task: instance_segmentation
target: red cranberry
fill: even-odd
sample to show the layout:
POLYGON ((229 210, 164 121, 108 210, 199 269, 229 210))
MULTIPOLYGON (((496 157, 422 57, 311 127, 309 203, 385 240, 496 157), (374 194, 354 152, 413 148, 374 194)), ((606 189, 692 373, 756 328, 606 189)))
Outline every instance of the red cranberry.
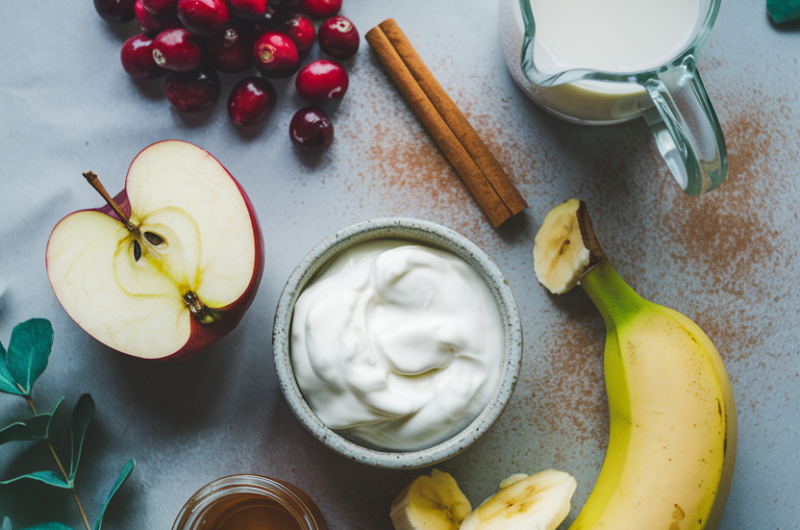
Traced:
POLYGON ((173 72, 167 77, 165 86, 168 99, 177 108, 186 112, 194 112, 203 110, 212 106, 219 100, 221 89, 220 80, 215 70, 209 65, 205 64, 189 72, 173 72))
POLYGON ((306 107, 298 111, 291 120, 290 127, 290 137, 294 145, 300 150, 304 152, 311 153, 318 152, 328 147, 332 143, 333 137, 333 126, 326 113, 321 109, 317 107, 306 107))
POLYGON ((188 71, 197 68, 200 64, 202 57, 202 52, 196 39, 193 35, 183 28, 173 28, 162 31, 155 37, 152 48, 153 58, 158 65, 171 71, 188 71))
POLYGON ((342 5, 342 0, 300 0, 300 5, 303 11, 315 18, 325 18, 330 17, 338 13, 342 5))
POLYGON ((339 59, 347 59, 355 55, 359 48, 360 42, 359 34, 356 28, 350 20, 342 16, 336 16, 322 23, 319 29, 319 41, 321 49, 328 54, 339 59))
POLYGON ((299 64, 299 52, 293 41, 287 36, 277 32, 266 32, 257 39, 253 48, 253 60, 256 67, 263 76, 271 78, 286 78, 296 72, 299 64))
POLYGON ((297 47, 298 51, 301 55, 305 53, 310 49, 314 42, 316 32, 312 20, 308 17, 300 13, 284 12, 280 12, 272 19, 274 23, 272 29, 277 32, 282 33, 290 37, 297 47))
POLYGON ((122 23, 127 22, 133 19, 135 15, 134 5, 136 0, 94 0, 94 5, 97 12, 105 21, 113 23, 122 23))
POLYGON ((177 4, 177 0, 141 0, 143 7, 148 11, 154 14, 161 14, 169 12, 174 12, 177 4))
POLYGON ((222 34, 203 38, 202 43, 206 60, 219 71, 227 73, 237 73, 248 69, 252 64, 252 38, 238 27, 229 26, 222 34))
POLYGON ((230 19, 228 8, 224 0, 178 0, 177 5, 177 11, 179 19, 190 32, 203 36, 210 36, 216 34, 222 33, 225 29, 230 19))
POLYGON ((136 0, 135 8, 135 12, 139 25, 143 31, 150 32, 159 32, 165 29, 175 27, 181 27, 180 22, 175 11, 167 11, 156 14, 147 10, 141 0, 136 0))
POLYGON ((348 74, 341 66, 329 60, 322 59, 313 62, 302 69, 298 74, 295 81, 296 87, 301 96, 313 102, 323 102, 342 98, 345 94, 349 84, 348 74))
POLYGON ((153 58, 152 49, 153 39, 143 33, 141 33, 126 40, 121 49, 121 60, 123 68, 131 77, 145 79, 153 79, 165 74, 166 70, 157 65, 153 58))
POLYGON ((273 9, 270 2, 264 15, 248 21, 251 23, 251 27, 255 36, 260 35, 268 31, 275 31, 276 23, 274 19, 278 16, 278 12, 273 9))
POLYGON ((248 126, 255 125, 264 121, 274 108, 277 97, 277 93, 271 82, 263 77, 253 77, 244 78, 233 88, 228 101, 227 110, 232 121, 238 125, 248 126))
POLYGON ((250 18, 252 19, 262 17, 267 13, 267 8, 268 0, 228 0, 228 2, 233 9, 235 14, 243 18, 250 18))
POLYGON ((141 29, 147 32, 155 32, 165 29, 163 25, 159 22, 154 14, 146 10, 140 0, 136 0, 135 5, 135 15, 141 29))

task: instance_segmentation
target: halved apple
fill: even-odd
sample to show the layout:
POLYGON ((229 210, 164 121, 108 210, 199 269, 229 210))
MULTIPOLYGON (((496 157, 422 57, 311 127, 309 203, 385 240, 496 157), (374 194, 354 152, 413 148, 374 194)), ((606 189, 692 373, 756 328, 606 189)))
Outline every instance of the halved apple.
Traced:
POLYGON ((236 327, 255 297, 263 273, 263 241, 255 211, 245 192, 225 168, 205 150, 187 142, 168 140, 151 145, 138 154, 128 170, 125 188, 112 202, 118 204, 123 219, 110 206, 71 213, 56 225, 48 242, 46 264, 49 279, 57 298, 70 317, 90 335, 113 349, 137 357, 149 359, 180 359, 193 355, 222 338, 236 327))

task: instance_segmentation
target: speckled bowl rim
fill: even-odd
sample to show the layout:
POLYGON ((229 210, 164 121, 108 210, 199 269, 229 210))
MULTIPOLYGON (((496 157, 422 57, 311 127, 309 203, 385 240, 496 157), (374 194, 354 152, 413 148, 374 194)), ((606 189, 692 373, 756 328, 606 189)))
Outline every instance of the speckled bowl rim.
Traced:
POLYGON ((522 352, 522 334, 518 309, 512 291, 500 269, 489 256, 467 238, 448 228, 431 222, 416 219, 395 217, 377 219, 361 222, 341 230, 323 240, 306 256, 290 275, 278 301, 273 328, 273 355, 280 386, 290 408, 306 429, 326 446, 341 455, 355 461, 380 468, 411 469, 431 465, 453 457, 471 445, 491 427, 509 402, 519 374, 522 352), (341 436, 322 423, 305 400, 295 380, 290 355, 291 323, 295 301, 307 283, 340 252, 358 243, 378 239, 397 239, 421 242, 453 252, 472 266, 486 282, 498 306, 502 317, 504 340, 504 364, 500 383, 487 407, 465 428, 449 439, 429 448, 406 452, 386 452, 361 446, 341 436))

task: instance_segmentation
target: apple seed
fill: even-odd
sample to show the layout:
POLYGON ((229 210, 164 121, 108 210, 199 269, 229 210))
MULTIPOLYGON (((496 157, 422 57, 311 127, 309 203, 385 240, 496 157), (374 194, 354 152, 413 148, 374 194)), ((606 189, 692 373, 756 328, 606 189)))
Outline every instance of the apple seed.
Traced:
POLYGON ((157 247, 165 243, 164 238, 150 231, 144 233, 144 236, 151 245, 157 247))
POLYGON ((133 244, 133 245, 134 258, 137 263, 141 258, 142 254, 142 252, 141 246, 138 241, 134 239, 133 244))

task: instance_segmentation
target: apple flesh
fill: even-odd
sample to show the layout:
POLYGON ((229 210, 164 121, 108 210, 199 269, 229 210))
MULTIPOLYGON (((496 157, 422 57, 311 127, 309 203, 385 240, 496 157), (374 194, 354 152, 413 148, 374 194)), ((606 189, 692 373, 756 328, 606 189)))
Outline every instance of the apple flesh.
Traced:
POLYGON ((58 300, 72 319, 90 335, 115 350, 140 358, 175 360, 192 356, 225 336, 236 327, 254 299, 263 271, 263 241, 255 211, 244 190, 220 163, 207 152, 188 142, 169 140, 151 145, 136 156, 128 171, 125 188, 114 200, 128 218, 133 229, 129 229, 110 207, 75 212, 62 219, 54 229, 48 242, 46 264, 50 282, 58 300))

